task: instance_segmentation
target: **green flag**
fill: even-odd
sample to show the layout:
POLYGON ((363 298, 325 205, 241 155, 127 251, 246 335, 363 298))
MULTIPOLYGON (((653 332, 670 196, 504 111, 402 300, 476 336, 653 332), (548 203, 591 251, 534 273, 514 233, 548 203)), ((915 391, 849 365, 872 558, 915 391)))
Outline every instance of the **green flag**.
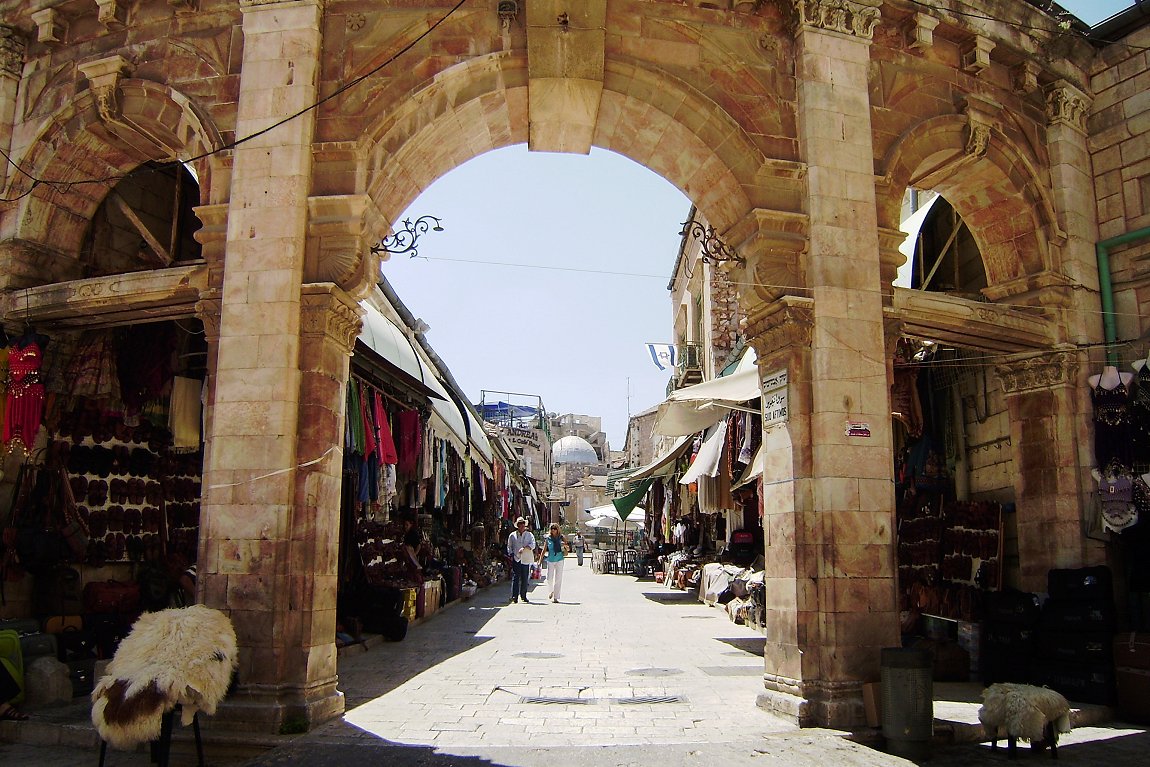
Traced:
POLYGON ((627 495, 612 500, 612 502, 621 519, 625 521, 646 494, 653 482, 653 478, 647 478, 641 482, 637 488, 627 495))

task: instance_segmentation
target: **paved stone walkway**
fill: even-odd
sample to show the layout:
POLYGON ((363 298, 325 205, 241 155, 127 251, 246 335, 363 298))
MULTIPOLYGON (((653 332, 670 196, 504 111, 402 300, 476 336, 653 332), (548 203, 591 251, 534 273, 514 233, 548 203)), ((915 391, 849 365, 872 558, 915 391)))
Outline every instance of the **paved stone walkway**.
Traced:
MULTIPOLYGON (((601 767, 675 767, 831 765, 838 767, 907 767, 910 762, 850 741, 834 730, 800 729, 757 708, 754 701, 762 688, 762 634, 731 623, 723 610, 699 604, 694 595, 628 576, 595 574, 571 560, 567 562, 562 603, 548 603, 546 582, 534 584, 530 604, 508 604, 509 583, 498 585, 413 627, 404 642, 375 644, 365 652, 346 653, 340 660, 340 686, 346 696, 346 716, 299 737, 265 737, 237 738, 207 726, 208 764, 220 767, 348 767, 383 764, 428 767, 601 767), (269 748, 257 757, 250 749, 269 748)), ((1063 767, 1130 767, 1146 764, 1150 736, 1145 729, 1117 725, 1080 728, 1065 739, 1058 758, 1063 767)), ((93 739, 53 738, 45 715, 42 730, 24 729, 30 735, 0 748, 0 764, 36 763, 36 767, 95 766, 93 739)), ((943 767, 1006 763, 1005 751, 969 744, 935 749, 928 764, 943 767)), ((110 753, 107 767, 145 767, 149 757, 144 750, 110 753)), ((946 710, 954 720, 972 717, 978 705, 953 694, 946 710)), ((196 764, 187 733, 181 733, 172 766, 196 764)))

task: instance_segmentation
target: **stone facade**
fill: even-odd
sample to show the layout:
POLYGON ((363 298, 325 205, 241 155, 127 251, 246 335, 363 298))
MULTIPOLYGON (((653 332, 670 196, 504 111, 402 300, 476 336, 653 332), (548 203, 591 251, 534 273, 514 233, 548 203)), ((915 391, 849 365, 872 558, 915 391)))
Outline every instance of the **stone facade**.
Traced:
MULTIPOLYGON (((333 639, 339 461, 309 462, 340 442, 348 353, 358 325, 355 299, 371 285, 378 266, 368 248, 433 180, 482 151, 525 142, 536 150, 586 152, 591 145, 623 154, 675 183, 743 260, 727 275, 738 288, 740 330, 757 351, 762 371, 789 370, 791 421, 767 433, 768 636, 763 704, 805 723, 848 727, 862 722, 861 685, 878 677, 879 648, 896 643, 889 333, 926 334, 1001 355, 1001 394, 1015 476, 1021 587, 1035 590, 1047 568, 1100 562, 1105 552, 1082 541, 1081 522, 1088 491, 1090 412, 1083 379, 1100 360, 1089 350, 1102 339, 1094 242, 1147 225, 1147 31, 1100 51, 1023 0, 996 0, 974 16, 897 0, 779 0, 775 2, 529 2, 501 14, 499 2, 378 4, 352 0, 203 0, 163 4, 8 5, 0 21, 0 146, 10 157, 0 214, 1 310, 6 321, 79 322, 92 310, 173 318, 200 316, 208 330, 211 366, 200 563, 202 599, 232 613, 242 646, 239 687, 220 719, 271 730, 300 718, 312 725, 340 712, 333 639), (195 172, 201 259, 154 270, 147 297, 101 288, 126 279, 112 274, 79 291, 85 233, 116 182, 143 164, 178 160, 195 172), (970 227, 986 272, 985 302, 896 290, 901 200, 909 186, 941 192, 970 227), (868 423, 868 437, 844 433, 847 420, 868 423)), ((1122 339, 1143 334, 1145 242, 1114 252, 1122 339)))

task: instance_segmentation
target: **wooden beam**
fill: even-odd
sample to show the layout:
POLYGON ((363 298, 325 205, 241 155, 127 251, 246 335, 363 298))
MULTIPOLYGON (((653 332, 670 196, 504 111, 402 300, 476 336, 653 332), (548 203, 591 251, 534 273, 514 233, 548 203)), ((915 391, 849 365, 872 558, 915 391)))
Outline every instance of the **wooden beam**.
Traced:
POLYGON ((172 258, 167 250, 146 227, 136 213, 120 195, 114 190, 109 194, 119 209, 128 219, 151 249, 156 257, 163 266, 171 266, 172 258))

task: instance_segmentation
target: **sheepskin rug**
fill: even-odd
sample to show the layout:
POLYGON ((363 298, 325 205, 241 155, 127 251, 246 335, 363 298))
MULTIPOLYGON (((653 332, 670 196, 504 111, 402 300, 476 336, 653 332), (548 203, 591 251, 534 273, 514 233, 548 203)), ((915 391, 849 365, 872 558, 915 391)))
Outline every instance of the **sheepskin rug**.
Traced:
POLYGON ((978 717, 990 737, 995 740, 1003 736, 1031 742, 1040 742, 1044 740, 1047 722, 1053 724, 1054 742, 1057 743, 1057 734, 1071 732, 1070 706, 1066 698, 1059 693, 1048 688, 1022 684, 998 683, 983 690, 983 704, 978 711, 978 717))
POLYGON ((115 748, 129 749, 140 743, 156 740, 160 737, 162 715, 182 705, 182 725, 190 724, 199 709, 211 715, 227 692, 237 661, 237 641, 232 624, 225 613, 200 605, 172 608, 142 615, 120 644, 104 675, 92 691, 92 720, 102 739, 115 748))

